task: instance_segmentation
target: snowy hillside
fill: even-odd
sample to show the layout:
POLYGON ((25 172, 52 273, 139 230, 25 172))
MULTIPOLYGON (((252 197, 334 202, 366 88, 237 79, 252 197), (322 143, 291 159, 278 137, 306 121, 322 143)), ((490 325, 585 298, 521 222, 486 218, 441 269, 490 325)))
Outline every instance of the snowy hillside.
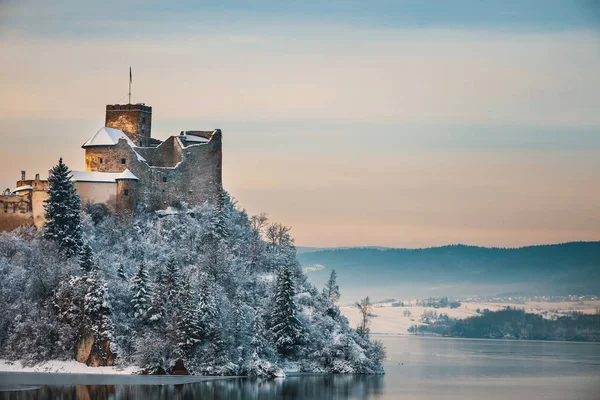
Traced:
MULTIPOLYGON (((89 365, 136 365, 150 372, 188 372, 207 375, 275 375, 282 370, 348 373, 379 373, 384 355, 381 347, 351 329, 333 301, 308 282, 297 261, 295 247, 288 228, 260 217, 249 217, 225 196, 222 208, 200 207, 189 209, 182 205, 176 212, 166 216, 143 212, 132 222, 109 215, 99 207, 88 207, 81 223, 81 241, 62 242, 29 228, 21 228, 0 236, 0 358, 22 361, 28 365, 50 360, 73 360, 73 355, 89 365), (65 243, 81 247, 77 255, 60 248, 65 243)), ((80 228, 71 224, 74 233, 80 228)))

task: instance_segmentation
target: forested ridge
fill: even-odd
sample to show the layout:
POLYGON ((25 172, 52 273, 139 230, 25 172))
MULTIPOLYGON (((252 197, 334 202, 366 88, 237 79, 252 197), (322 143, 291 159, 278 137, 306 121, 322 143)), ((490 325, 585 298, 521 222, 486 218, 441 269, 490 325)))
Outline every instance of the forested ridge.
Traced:
POLYGON ((112 215, 101 205, 86 205, 80 215, 78 197, 68 179, 69 170, 61 162, 52 172, 46 229, 39 231, 27 226, 0 236, 0 357, 32 364, 43 360, 75 358, 90 365, 138 365, 148 373, 186 371, 194 374, 272 376, 283 370, 340 373, 382 373, 383 347, 351 329, 335 304, 339 294, 320 290, 308 283, 298 264, 293 238, 288 227, 269 222, 265 215, 250 216, 224 191, 218 204, 189 208, 184 203, 161 213, 139 210, 134 220, 112 215), (53 203, 51 198, 60 198, 63 203, 53 203))
POLYGON ((415 325, 409 328, 409 332, 417 334, 427 333, 455 337, 500 339, 504 338, 513 339, 545 340, 580 341, 600 341, 600 314, 588 314, 574 313, 568 316, 562 316, 556 319, 547 319, 538 314, 528 313, 521 309, 507 307, 505 310, 491 311, 485 310, 481 316, 475 316, 463 319, 453 319, 443 315, 431 324, 415 325))
MULTIPOLYGON (((314 282, 324 282, 330 270, 335 269, 340 275, 340 282, 348 291, 371 286, 383 287, 393 282, 403 285, 404 292, 415 285, 429 285, 436 284, 471 285, 462 292, 458 291, 450 294, 456 296, 473 293, 473 288, 482 288, 486 285, 497 285, 490 294, 496 294, 504 286, 504 291, 526 291, 544 295, 593 294, 600 295, 600 242, 576 242, 515 248, 491 248, 462 245, 454 245, 417 249, 347 248, 300 252, 299 258, 303 266, 320 265, 325 267, 321 270, 309 273, 314 282), (361 276, 360 281, 354 280, 354 276, 361 276)), ((397 296, 394 292, 387 291, 385 296, 397 296)), ((431 296, 437 293, 420 293, 420 296, 431 296)))

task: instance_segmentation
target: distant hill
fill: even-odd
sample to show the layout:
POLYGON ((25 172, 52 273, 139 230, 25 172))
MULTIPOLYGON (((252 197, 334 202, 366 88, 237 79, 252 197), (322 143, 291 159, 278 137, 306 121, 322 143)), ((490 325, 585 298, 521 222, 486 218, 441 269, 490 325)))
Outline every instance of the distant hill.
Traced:
POLYGON ((416 249, 348 248, 299 251, 298 257, 303 267, 319 264, 325 268, 309 272, 309 280, 321 287, 332 269, 336 269, 342 293, 342 300, 349 301, 369 294, 374 300, 381 297, 424 296, 454 296, 476 294, 487 295, 505 292, 531 292, 539 294, 600 294, 600 242, 573 242, 561 244, 532 246, 518 248, 490 248, 461 245, 416 249))
POLYGON ((409 332, 416 334, 436 334, 444 336, 472 338, 544 340, 579 341, 600 341, 600 315, 578 314, 560 317, 555 320, 547 319, 540 315, 526 312, 522 310, 509 308, 504 310, 484 312, 482 316, 475 316, 464 319, 441 318, 431 324, 423 325, 414 325, 409 328, 409 332))

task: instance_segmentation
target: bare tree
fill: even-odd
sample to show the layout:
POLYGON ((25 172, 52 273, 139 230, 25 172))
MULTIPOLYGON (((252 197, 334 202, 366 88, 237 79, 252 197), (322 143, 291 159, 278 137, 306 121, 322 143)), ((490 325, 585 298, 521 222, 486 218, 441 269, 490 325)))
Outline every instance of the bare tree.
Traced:
POLYGON ((266 230, 266 238, 269 243, 272 247, 279 246, 287 246, 293 244, 293 239, 289 233, 291 229, 291 227, 284 226, 283 224, 276 222, 269 225, 266 230))
POLYGON ((261 238, 265 229, 266 223, 267 225, 268 218, 266 213, 260 213, 260 214, 252 216, 250 219, 251 227, 251 229, 253 233, 257 238, 261 238))
POLYGON ((361 315, 361 320, 357 328, 357 331, 364 336, 368 337, 370 330, 368 326, 370 322, 373 305, 370 301, 368 295, 367 297, 354 304, 358 308, 361 315))

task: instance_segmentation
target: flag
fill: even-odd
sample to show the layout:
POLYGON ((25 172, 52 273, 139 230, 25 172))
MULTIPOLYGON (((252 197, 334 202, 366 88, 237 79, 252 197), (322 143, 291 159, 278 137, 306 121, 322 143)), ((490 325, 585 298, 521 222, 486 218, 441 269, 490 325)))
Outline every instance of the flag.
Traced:
POLYGON ((130 68, 130 83, 132 83, 132 74, 131 65, 130 68))

